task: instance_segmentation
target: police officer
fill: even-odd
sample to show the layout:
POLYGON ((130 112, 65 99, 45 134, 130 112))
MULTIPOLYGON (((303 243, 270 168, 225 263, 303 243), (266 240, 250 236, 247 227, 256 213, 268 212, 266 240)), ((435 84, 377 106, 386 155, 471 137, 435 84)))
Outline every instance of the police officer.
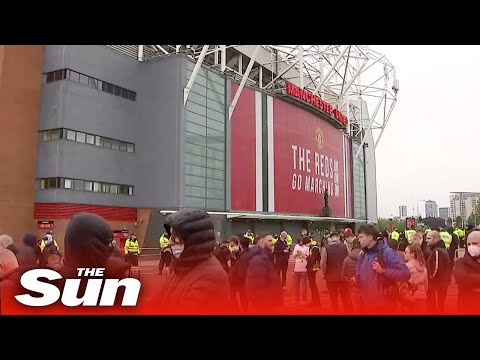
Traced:
POLYGON ((321 306, 318 288, 316 282, 316 275, 320 267, 320 248, 317 242, 310 237, 307 238, 310 240, 309 254, 306 260, 307 262, 307 273, 308 281, 311 293, 311 301, 309 305, 313 307, 319 307, 321 306))
POLYGON ((252 245, 254 242, 254 238, 255 240, 253 232, 250 230, 249 230, 245 233, 244 237, 248 238, 249 239, 250 239, 252 245))
POLYGON ((140 254, 140 249, 136 234, 132 234, 128 240, 126 241, 124 249, 125 253, 125 260, 132 266, 138 266, 138 258, 140 254))
POLYGON ((408 244, 412 244, 412 237, 415 232, 416 232, 413 228, 413 226, 412 225, 409 229, 405 230, 405 237, 408 243, 408 244))
POLYGON ((161 275, 168 272, 169 267, 171 262, 171 250, 168 243, 169 242, 169 238, 167 232, 164 232, 160 238, 159 240, 160 246, 160 260, 158 266, 160 276, 161 275), (165 268, 165 273, 164 271, 165 268))
POLYGON ((40 244, 39 244, 41 252, 43 253, 48 251, 50 253, 59 252, 59 247, 51 232, 49 232, 40 240, 40 244))

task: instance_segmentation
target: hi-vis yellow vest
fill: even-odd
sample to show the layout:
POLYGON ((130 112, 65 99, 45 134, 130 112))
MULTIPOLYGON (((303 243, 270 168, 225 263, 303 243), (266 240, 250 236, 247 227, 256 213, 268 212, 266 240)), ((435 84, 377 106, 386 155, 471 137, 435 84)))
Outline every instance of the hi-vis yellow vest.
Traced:
POLYGON ((441 233, 440 231, 440 237, 443 242, 444 242, 447 249, 449 248, 452 241, 452 235, 450 234, 446 231, 442 231, 441 233))
POLYGON ((130 239, 128 239, 125 244, 124 251, 125 249, 125 254, 132 253, 136 253, 140 254, 140 250, 139 246, 138 239, 134 240, 130 239))
POLYGON ((412 242, 412 238, 413 234, 415 234, 416 231, 412 229, 410 229, 405 231, 405 236, 409 244, 413 243, 412 242))
POLYGON ((393 231, 391 234, 391 238, 396 241, 398 241, 398 240, 400 236, 400 235, 397 231, 393 231))
POLYGON ((161 250, 165 249, 168 245, 169 240, 167 236, 164 235, 166 234, 162 234, 162 235, 159 240, 160 244, 160 248, 161 250))

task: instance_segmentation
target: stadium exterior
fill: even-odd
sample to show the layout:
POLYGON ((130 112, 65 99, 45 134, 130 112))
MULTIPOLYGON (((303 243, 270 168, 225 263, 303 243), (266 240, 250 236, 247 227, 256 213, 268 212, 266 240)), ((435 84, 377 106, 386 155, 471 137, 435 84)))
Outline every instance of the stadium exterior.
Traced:
POLYGON ((251 230, 278 233, 282 228, 297 236, 304 226, 313 231, 338 225, 349 226, 377 220, 376 195, 375 150, 395 104, 398 87, 394 69, 385 57, 364 46, 182 45, 50 45, 46 46, 0 46, 0 115, 8 136, 1 148, 5 158, 0 185, 0 231, 19 237, 24 230, 35 229, 40 234, 51 228, 62 243, 66 225, 73 214, 83 211, 98 213, 109 221, 119 240, 135 231, 146 247, 155 247, 163 228, 164 215, 184 207, 205 208, 211 213, 219 236, 251 230), (330 217, 321 217, 325 191, 328 195, 330 217))

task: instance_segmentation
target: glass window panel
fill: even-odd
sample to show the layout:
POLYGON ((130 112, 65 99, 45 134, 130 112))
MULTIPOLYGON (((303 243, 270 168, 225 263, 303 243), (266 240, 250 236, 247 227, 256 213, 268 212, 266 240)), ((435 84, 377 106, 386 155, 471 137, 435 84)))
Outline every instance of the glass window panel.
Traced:
POLYGON ((88 86, 93 88, 98 89, 99 87, 99 81, 97 79, 89 78, 88 81, 88 86))
POLYGON ((207 198, 220 199, 224 199, 225 195, 223 190, 213 189, 206 188, 206 196, 207 198))
POLYGON ((220 170, 225 168, 225 165, 223 161, 216 160, 207 158, 207 168, 219 169, 220 170))
POLYGON ((40 182, 40 189, 43 190, 46 188, 46 183, 45 179, 41 179, 40 182))
POLYGON ((46 81, 47 83, 55 81, 54 74, 54 72, 50 72, 46 74, 46 81))
POLYGON ((55 71, 54 78, 55 81, 59 81, 65 79, 66 77, 66 69, 62 69, 62 70, 55 71))
POLYGON ((88 86, 89 84, 89 77, 85 75, 81 74, 80 73, 79 81, 81 84, 86 85, 88 86))
POLYGON ((209 128, 207 130, 207 136, 208 140, 213 139, 216 141, 224 141, 224 133, 216 130, 209 128))
POLYGON ((203 126, 192 123, 188 121, 186 123, 186 130, 190 133, 201 135, 205 136, 207 133, 206 128, 203 126))
POLYGON ((207 157, 210 158, 223 161, 225 160, 225 153, 222 151, 217 150, 213 149, 207 148, 207 157))
POLYGON ((101 192, 106 193, 110 192, 110 184, 105 183, 101 183, 101 192))
POLYGON ((216 111, 210 108, 208 108, 206 114, 207 112, 207 117, 223 123, 225 122, 225 117, 224 113, 216 111))
MULTIPOLYGON (((198 84, 194 83, 192 87, 191 92, 193 92, 197 94, 202 95, 206 97, 207 95, 207 88, 198 84)), ((190 100, 190 97, 189 98, 190 100)))
POLYGON ((48 131, 44 131, 41 133, 42 141, 48 141, 49 139, 49 133, 48 131))
POLYGON ((134 151, 134 144, 127 144, 127 152, 133 153, 134 151))
POLYGON ((127 149, 127 144, 124 142, 120 142, 119 145, 119 150, 124 151, 128 150, 127 149))
POLYGON ((196 134, 192 134, 187 132, 186 135, 186 142, 199 145, 206 146, 206 136, 198 135, 196 134))
POLYGON ((126 89, 122 88, 121 95, 124 98, 128 99, 129 97, 129 91, 126 89))
POLYGON ((57 140, 61 138, 61 129, 55 129, 50 131, 50 139, 53 140, 57 140))
POLYGON ((223 133, 225 132, 225 127, 224 123, 207 118, 207 127, 223 133))
POLYGON ((92 191, 93 189, 93 182, 89 181, 85 181, 84 184, 84 190, 87 191, 92 191))
POLYGON ((224 84, 225 80, 223 77, 216 73, 212 71, 208 71, 208 80, 210 80, 220 84, 224 84))
POLYGON ((113 194, 117 194, 118 192, 118 185, 112 184, 110 186, 110 193, 113 194))
POLYGON ((85 143, 86 139, 86 134, 81 132, 77 132, 76 137, 76 141, 81 143, 85 143))
POLYGON ((73 181, 70 179, 65 179, 64 182, 64 188, 67 189, 72 189, 73 185, 73 181))
POLYGON ((76 190, 83 191, 84 189, 84 181, 82 180, 77 180, 77 179, 73 181, 73 189, 76 190))
POLYGON ((111 149, 112 147, 112 142, 111 140, 106 138, 102 138, 101 142, 101 144, 103 140, 103 147, 105 147, 111 149))
POLYGON ((224 150, 225 148, 225 142, 223 141, 219 141, 215 138, 210 137, 208 138, 207 147, 210 148, 218 150, 224 150))
POLYGON ((100 192, 101 188, 100 187, 100 183, 98 182, 94 182, 93 185, 93 191, 96 192, 100 192))
POLYGON ((133 186, 129 186, 128 189, 128 195, 132 196, 133 194, 133 186))
POLYGON ((202 156, 206 157, 207 151, 206 147, 198 145, 187 143, 186 144, 186 152, 192 154, 202 156))
POLYGON ((201 187, 205 188, 206 180, 204 177, 202 177, 190 175, 186 175, 185 181, 186 179, 186 185, 201 187))
POLYGON ((128 192, 129 190, 127 185, 119 185, 119 193, 122 194, 128 194, 128 192))
POLYGON ((95 136, 95 145, 99 146, 103 146, 101 144, 101 137, 99 136, 95 136))
POLYGON ((207 168, 206 171, 207 178, 211 178, 220 180, 224 180, 225 179, 224 172, 225 171, 213 169, 207 168))
POLYGON ((188 164, 186 164, 186 174, 194 175, 204 177, 206 176, 206 169, 205 167, 188 164))
POLYGON ((199 156, 187 153, 186 152, 185 157, 186 163, 189 164, 201 166, 205 166, 207 163, 206 158, 204 157, 199 156))
POLYGON ((188 186, 188 184, 185 188, 185 194, 188 196, 192 196, 202 198, 206 197, 205 196, 205 188, 193 186, 188 186))
POLYGON ((207 103, 206 98, 207 97, 191 92, 190 93, 188 98, 188 102, 189 101, 195 102, 194 103, 202 106, 206 106, 207 103))
POLYGON ((71 130, 67 130, 67 137, 65 137, 69 140, 71 140, 75 141, 76 137, 76 132, 71 130))
POLYGON ((224 184, 225 186, 224 181, 220 180, 213 179, 207 178, 206 181, 206 187, 209 188, 223 190, 225 189, 224 184))
POLYGON ((136 99, 136 92, 132 91, 129 91, 129 96, 128 98, 133 101, 137 100, 136 99))
POLYGON ((114 85, 114 87, 113 91, 114 95, 119 96, 121 95, 121 90, 122 88, 118 86, 114 85))
POLYGON ((190 101, 187 101, 187 104, 186 109, 189 111, 191 111, 200 115, 201 115, 205 116, 207 113, 206 107, 201 105, 199 105, 190 101))
POLYGON ((95 140, 95 136, 90 134, 87 134, 86 137, 86 143, 90 144, 94 144, 95 140))
POLYGON ((210 199, 206 199, 206 207, 207 209, 211 209, 224 210, 225 208, 225 202, 224 200, 210 199))
POLYGON ((191 122, 199 125, 206 126, 207 120, 207 118, 203 115, 201 115, 188 111, 186 113, 186 120, 189 122, 191 122))
POLYGON ((111 140, 111 146, 113 150, 119 150, 120 145, 118 141, 114 140, 111 140))
POLYGON ((221 84, 218 83, 210 80, 209 82, 208 80, 206 87, 211 90, 215 92, 220 94, 224 94, 225 92, 224 82, 221 84))
POLYGON ((203 198, 199 198, 187 196, 185 196, 185 203, 187 207, 200 208, 205 208, 205 199, 203 198))
POLYGON ((212 109, 221 113, 225 113, 225 105, 224 105, 213 100, 207 99, 207 107, 210 109, 212 109))
POLYGON ((194 83, 201 85, 205 87, 207 87, 207 80, 204 76, 199 73, 201 72, 199 72, 196 77, 194 83))
POLYGON ((209 99, 218 103, 222 104, 222 106, 225 106, 225 96, 222 94, 216 93, 215 91, 208 89, 207 90, 207 99, 209 99))

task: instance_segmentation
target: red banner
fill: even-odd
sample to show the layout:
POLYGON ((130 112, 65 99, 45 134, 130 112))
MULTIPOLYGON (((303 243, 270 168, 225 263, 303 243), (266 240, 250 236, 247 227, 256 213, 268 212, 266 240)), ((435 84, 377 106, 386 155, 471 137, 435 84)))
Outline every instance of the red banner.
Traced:
POLYGON ((344 217, 346 214, 344 173, 345 169, 344 153, 348 144, 344 144, 344 136, 342 132, 317 115, 275 97, 273 105, 274 160, 275 168, 275 211, 281 212, 319 215, 324 205, 324 191, 329 194, 328 201, 334 217, 344 217))

